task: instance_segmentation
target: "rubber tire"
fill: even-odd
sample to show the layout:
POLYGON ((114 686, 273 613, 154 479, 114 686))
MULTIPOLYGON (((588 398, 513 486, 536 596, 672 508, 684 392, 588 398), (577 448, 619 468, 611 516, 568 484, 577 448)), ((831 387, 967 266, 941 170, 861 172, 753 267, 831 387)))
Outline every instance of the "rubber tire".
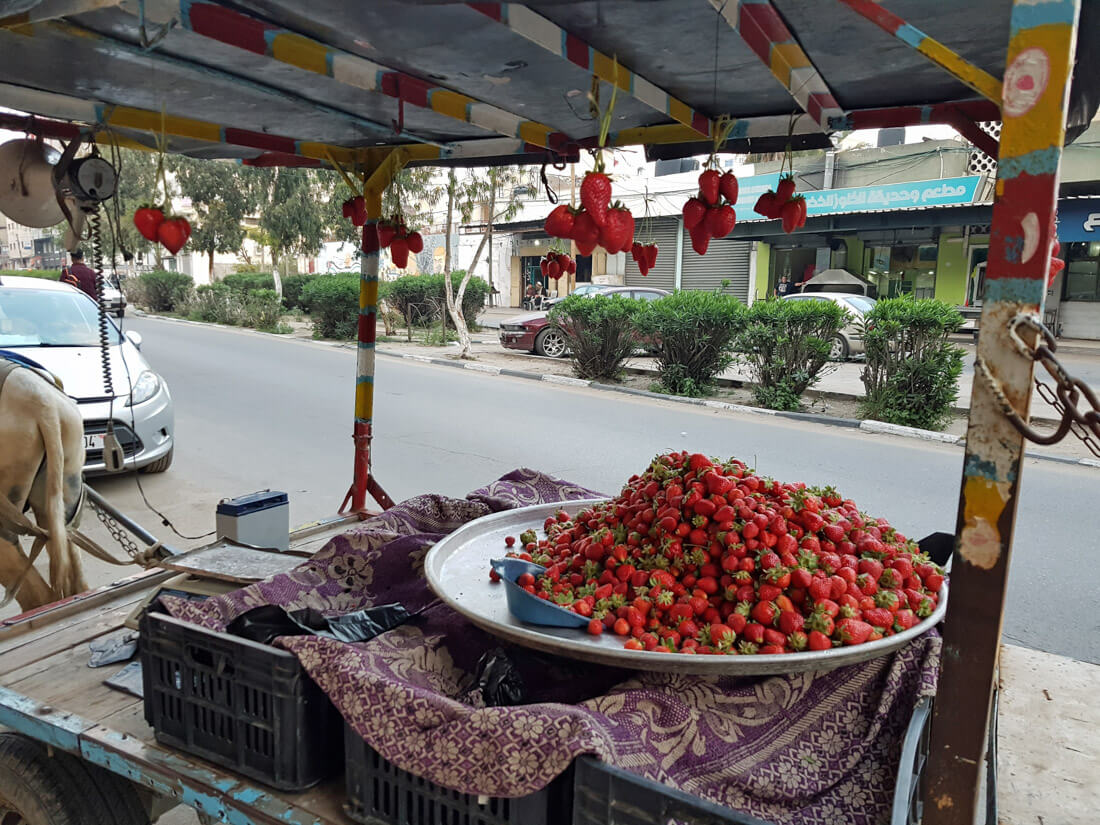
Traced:
POLYGON ((174 454, 174 447, 167 454, 156 461, 139 469, 139 472, 146 474, 153 474, 162 473, 169 469, 172 463, 174 454))
POLYGON ((829 358, 834 361, 844 362, 848 359, 850 352, 849 346, 845 338, 841 335, 834 336, 829 358), (839 354, 834 356, 834 350, 838 349, 837 345, 839 342, 839 354))
POLYGON ((552 327, 547 327, 538 333, 534 342, 534 347, 535 353, 541 356, 561 358, 567 357, 568 350, 564 343, 564 337, 562 351, 556 355, 549 353, 545 350, 545 342, 548 335, 555 332, 560 336, 563 334, 559 331, 552 327))
POLYGON ((13 808, 27 825, 150 825, 150 820, 134 786, 127 780, 61 751, 51 751, 42 743, 16 733, 0 733, 0 811, 13 808))

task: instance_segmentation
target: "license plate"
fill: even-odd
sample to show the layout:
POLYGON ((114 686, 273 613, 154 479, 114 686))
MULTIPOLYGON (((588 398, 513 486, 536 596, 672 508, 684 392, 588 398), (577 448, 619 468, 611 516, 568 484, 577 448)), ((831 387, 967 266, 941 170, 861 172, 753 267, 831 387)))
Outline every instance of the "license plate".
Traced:
POLYGON ((85 450, 103 450, 104 446, 104 434, 85 434, 83 437, 85 450))

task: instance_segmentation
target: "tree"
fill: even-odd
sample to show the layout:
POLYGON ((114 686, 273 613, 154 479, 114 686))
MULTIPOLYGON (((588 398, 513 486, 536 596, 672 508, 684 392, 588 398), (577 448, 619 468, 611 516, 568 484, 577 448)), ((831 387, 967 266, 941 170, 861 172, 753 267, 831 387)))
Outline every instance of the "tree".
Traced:
POLYGON ((181 195, 190 198, 198 219, 193 223, 190 243, 193 249, 208 255, 210 277, 213 281, 215 252, 227 253, 239 250, 246 236, 243 220, 257 208, 263 182, 257 170, 224 162, 178 157, 171 163, 181 195))
POLYGON ((259 225, 270 239, 275 269, 274 273, 277 290, 281 296, 281 281, 278 270, 280 263, 290 254, 315 255, 333 227, 331 216, 332 185, 330 177, 311 170, 296 168, 275 168, 263 176, 267 182, 261 204, 259 225))
POLYGON ((471 263, 464 273, 456 291, 453 285, 450 268, 446 268, 444 274, 447 308, 460 339, 462 358, 469 358, 472 346, 469 331, 462 309, 462 301, 468 284, 488 243, 490 248, 494 222, 498 220, 510 220, 518 212, 519 206, 516 189, 524 170, 507 167, 490 167, 482 176, 474 172, 464 181, 460 191, 459 206, 463 223, 469 223, 476 209, 484 217, 485 226, 481 240, 471 263))

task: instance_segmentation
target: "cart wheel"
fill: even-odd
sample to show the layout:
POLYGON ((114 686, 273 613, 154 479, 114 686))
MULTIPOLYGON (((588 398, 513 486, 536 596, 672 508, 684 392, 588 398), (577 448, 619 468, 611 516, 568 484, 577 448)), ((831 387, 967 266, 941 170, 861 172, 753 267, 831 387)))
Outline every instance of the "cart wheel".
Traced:
POLYGON ((126 780, 100 768, 88 764, 64 752, 52 751, 38 741, 13 733, 0 733, 0 825, 150 825, 150 820, 134 787, 126 780))

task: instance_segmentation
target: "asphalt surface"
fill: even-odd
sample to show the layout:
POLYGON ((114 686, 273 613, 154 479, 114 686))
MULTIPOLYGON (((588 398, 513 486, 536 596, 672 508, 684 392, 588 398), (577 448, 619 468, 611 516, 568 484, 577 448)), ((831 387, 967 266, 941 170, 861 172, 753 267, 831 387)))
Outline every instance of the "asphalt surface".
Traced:
MULTIPOLYGON (((870 513, 887 516, 902 532, 915 537, 954 527, 963 452, 960 448, 806 423, 718 412, 657 401, 380 357, 377 366, 374 461, 377 478, 396 501, 425 491, 460 496, 519 466, 533 467, 611 494, 661 450, 683 448, 740 457, 768 476, 834 485, 870 513)), ((144 335, 143 353, 168 382, 175 401, 177 442, 174 467, 162 475, 141 477, 147 496, 188 536, 212 530, 217 500, 267 488, 285 490, 290 496, 292 525, 334 513, 351 481, 354 350, 161 320, 127 318, 126 325, 144 335)), ((1096 583, 1093 560, 1099 529, 1100 471, 1029 458, 1026 462, 1005 624, 1007 641, 1100 664, 1100 618, 1090 605, 1096 583)), ((142 505, 133 475, 96 481, 96 488, 167 541, 173 538, 142 505)), ((100 584, 118 576, 117 567, 93 571, 100 584)))

